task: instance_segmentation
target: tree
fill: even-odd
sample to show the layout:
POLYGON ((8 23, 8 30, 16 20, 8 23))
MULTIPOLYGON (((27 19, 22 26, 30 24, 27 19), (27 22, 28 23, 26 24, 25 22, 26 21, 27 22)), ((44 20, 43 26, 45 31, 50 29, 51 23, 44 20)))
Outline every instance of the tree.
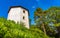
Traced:
POLYGON ((44 11, 40 8, 37 8, 35 11, 34 16, 36 25, 41 29, 42 26, 44 33, 48 35, 53 37, 54 36, 58 33, 55 31, 58 31, 59 33, 58 27, 55 26, 60 26, 60 25, 57 24, 60 23, 60 8, 58 7, 52 7, 50 8, 49 9, 44 11))
MULTIPOLYGON (((48 20, 50 24, 52 22, 53 25, 52 26, 54 27, 52 31, 54 31, 54 32, 52 32, 52 36, 53 36, 53 34, 57 37, 60 36, 60 35, 59 35, 60 33, 59 33, 59 27, 60 25, 59 24, 60 24, 60 7, 52 7, 48 9, 48 18, 50 19, 48 20), (58 31, 56 32, 56 31, 58 31), (50 20, 50 21, 49 20, 50 20), (58 32, 58 33, 57 32, 58 32)), ((51 30, 50 31, 51 31, 51 30)))
MULTIPOLYGON (((41 26, 46 36, 46 30, 44 24, 45 26, 44 22, 44 18, 45 14, 41 8, 37 8, 34 14, 34 17, 36 21, 39 21, 38 25, 39 24, 40 24, 41 22, 41 26)), ((40 25, 39 25, 39 26, 40 26, 40 25)))

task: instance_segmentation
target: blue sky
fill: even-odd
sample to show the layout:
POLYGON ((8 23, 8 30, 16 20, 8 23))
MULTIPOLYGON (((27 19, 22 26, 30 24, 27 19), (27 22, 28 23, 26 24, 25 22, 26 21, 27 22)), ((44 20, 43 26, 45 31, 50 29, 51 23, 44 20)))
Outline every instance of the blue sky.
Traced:
POLYGON ((9 8, 12 6, 22 6, 28 9, 29 9, 30 17, 32 20, 32 22, 30 23, 34 24, 34 17, 33 19, 34 15, 34 12, 37 7, 39 7, 43 9, 44 10, 45 10, 52 6, 60 6, 60 0, 0 0, 0 17, 4 17, 7 18, 9 8))

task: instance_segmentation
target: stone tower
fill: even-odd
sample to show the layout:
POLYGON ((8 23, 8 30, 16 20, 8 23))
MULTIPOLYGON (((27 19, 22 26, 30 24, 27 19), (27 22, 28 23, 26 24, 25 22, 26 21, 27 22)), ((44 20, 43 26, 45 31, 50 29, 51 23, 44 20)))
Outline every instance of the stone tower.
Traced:
POLYGON ((25 27, 29 28, 29 13, 28 9, 25 8, 21 6, 14 6, 10 7, 8 14, 7 20, 12 20, 16 22, 16 23, 20 23, 23 22, 25 26, 25 27))

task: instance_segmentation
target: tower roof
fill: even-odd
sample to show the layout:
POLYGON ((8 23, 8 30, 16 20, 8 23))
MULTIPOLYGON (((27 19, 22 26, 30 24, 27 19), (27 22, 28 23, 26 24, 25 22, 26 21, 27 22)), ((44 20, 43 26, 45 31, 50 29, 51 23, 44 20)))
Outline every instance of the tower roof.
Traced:
POLYGON ((19 7, 24 9, 28 11, 28 15, 30 15, 29 12, 29 10, 21 6, 11 6, 9 9, 8 14, 11 8, 18 8, 19 7))

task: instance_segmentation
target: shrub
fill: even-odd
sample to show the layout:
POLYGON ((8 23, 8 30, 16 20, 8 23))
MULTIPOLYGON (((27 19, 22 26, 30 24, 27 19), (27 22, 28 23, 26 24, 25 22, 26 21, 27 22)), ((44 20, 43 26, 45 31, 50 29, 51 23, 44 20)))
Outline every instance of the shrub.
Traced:
POLYGON ((0 18, 1 22, 0 20, 0 38, 48 38, 48 36, 44 35, 44 33, 40 30, 36 28, 32 29, 34 28, 28 29, 24 27, 23 27, 22 23, 20 26, 20 24, 16 24, 15 22, 9 20, 3 19, 5 18, 0 18))

